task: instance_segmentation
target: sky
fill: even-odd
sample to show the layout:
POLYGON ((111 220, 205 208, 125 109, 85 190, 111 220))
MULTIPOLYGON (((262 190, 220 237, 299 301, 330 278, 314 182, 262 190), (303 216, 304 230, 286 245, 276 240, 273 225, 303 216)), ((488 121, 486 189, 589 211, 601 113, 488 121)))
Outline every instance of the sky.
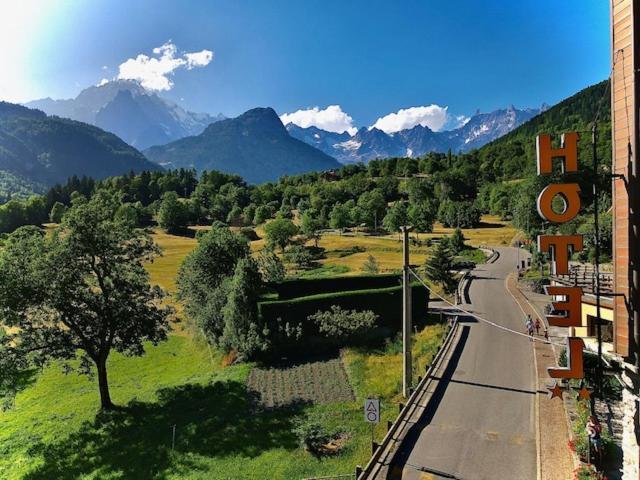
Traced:
POLYGON ((44 97, 71 98, 84 88, 118 78, 132 78, 189 110, 234 116, 254 107, 272 106, 284 119, 305 126, 314 125, 333 131, 354 131, 355 127, 375 126, 391 133, 420 123, 436 130, 454 128, 478 110, 485 112, 509 106, 538 108, 543 102, 553 104, 607 77, 610 67, 609 6, 606 0, 402 0, 392 1, 276 0, 180 1, 150 0, 0 0, 0 99, 17 103, 44 97))

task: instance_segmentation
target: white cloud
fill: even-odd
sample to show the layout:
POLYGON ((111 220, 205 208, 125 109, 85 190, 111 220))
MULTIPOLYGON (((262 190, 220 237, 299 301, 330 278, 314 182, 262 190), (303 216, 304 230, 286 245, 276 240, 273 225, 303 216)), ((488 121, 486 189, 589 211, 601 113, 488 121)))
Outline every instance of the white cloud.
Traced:
POLYGON ((108 83, 109 81, 108 79, 104 78, 102 78, 100 82, 95 86, 97 86, 99 87, 104 85, 108 83))
POLYGON ((347 132, 353 136, 357 131, 353 124, 353 118, 342 110, 340 105, 330 105, 322 110, 318 107, 298 111, 291 113, 286 113, 280 116, 281 119, 284 124, 293 123, 304 128, 314 126, 327 131, 339 133, 347 132))
POLYGON ((377 128, 387 133, 393 133, 420 125, 429 127, 432 131, 440 131, 445 125, 449 116, 448 111, 448 107, 442 107, 435 104, 427 106, 412 107, 405 109, 401 109, 394 113, 390 113, 378 119, 371 128, 377 128))
POLYGON ((208 50, 203 50, 199 52, 187 53, 183 56, 187 59, 187 68, 190 69, 198 67, 202 67, 209 64, 213 58, 213 52, 208 50))
POLYGON ((119 66, 118 79, 133 80, 137 81, 145 88, 158 91, 169 90, 173 87, 173 82, 170 77, 177 69, 183 67, 189 70, 207 65, 213 60, 213 52, 206 50, 179 55, 176 45, 169 41, 161 46, 153 49, 154 56, 150 57, 144 54, 140 54, 127 60, 119 66))

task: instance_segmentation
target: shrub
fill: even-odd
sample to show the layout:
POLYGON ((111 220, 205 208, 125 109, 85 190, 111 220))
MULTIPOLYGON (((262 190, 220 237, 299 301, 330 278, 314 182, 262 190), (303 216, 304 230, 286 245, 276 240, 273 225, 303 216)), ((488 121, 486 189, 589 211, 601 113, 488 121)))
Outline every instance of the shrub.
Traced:
POLYGON ((280 259, 273 250, 263 249, 260 253, 257 259, 259 270, 263 280, 263 282, 268 283, 279 282, 283 281, 286 275, 285 267, 280 259))
POLYGON ((299 245, 294 245, 287 250, 284 254, 284 258, 288 263, 295 264, 297 268, 302 269, 307 269, 311 268, 314 264, 314 257, 312 253, 305 246, 299 245))
POLYGON ((538 278, 540 279, 536 279, 529 281, 529 284, 532 291, 536 293, 544 294, 544 287, 550 284, 549 279, 547 278, 538 278))
POLYGON ((327 430, 325 426, 318 422, 306 417, 299 421, 293 430, 297 437, 301 446, 306 450, 316 456, 324 456, 331 453, 337 453, 337 450, 333 450, 326 448, 328 443, 339 436, 340 432, 331 432, 327 430))
POLYGON ((358 253, 361 253, 366 251, 364 247, 357 245, 349 248, 345 250, 340 251, 339 253, 339 257, 342 258, 358 253))
POLYGON ((378 318, 376 314, 369 310, 362 311, 352 310, 345 310, 337 305, 333 305, 330 310, 322 311, 318 311, 314 314, 309 316, 307 320, 314 322, 318 327, 319 332, 325 336, 331 338, 346 339, 354 335, 361 333, 374 326, 378 318))
POLYGON ((574 470, 574 480, 607 480, 603 473, 597 471, 592 464, 582 464, 574 470))
MULTIPOLYGON (((580 459, 585 460, 588 458, 589 439, 586 430, 586 426, 590 412, 590 408, 587 401, 580 401, 576 403, 576 409, 578 416, 573 425, 574 441, 573 443, 576 453, 580 459)), ((603 456, 603 461, 611 454, 614 447, 613 441, 607 429, 603 427, 601 437, 603 456)), ((575 477, 578 478, 600 478, 598 477, 575 477)))
POLYGON ((453 254, 460 254, 465 248, 465 239, 463 233, 459 227, 454 230, 454 231, 450 238, 449 243, 450 246, 453 254))
POLYGON ((369 255, 366 262, 363 265, 363 271, 369 274, 377 274, 379 271, 379 267, 376 259, 373 255, 369 255))

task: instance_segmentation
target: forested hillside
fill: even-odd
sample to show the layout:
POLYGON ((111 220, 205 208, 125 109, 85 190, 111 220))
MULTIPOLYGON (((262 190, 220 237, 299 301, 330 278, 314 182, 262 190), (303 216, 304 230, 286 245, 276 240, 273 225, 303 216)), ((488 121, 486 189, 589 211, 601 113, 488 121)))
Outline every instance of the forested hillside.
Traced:
POLYGON ((369 228, 395 232, 402 224, 412 224, 418 232, 429 232, 436 220, 447 226, 471 227, 479 224, 481 213, 490 213, 509 220, 532 237, 544 229, 559 229, 566 233, 580 232, 585 235, 586 255, 592 255, 593 227, 591 215, 593 177, 589 129, 601 100, 598 147, 600 158, 599 174, 604 252, 610 248, 610 181, 607 176, 610 163, 610 119, 606 82, 586 89, 531 120, 510 134, 478 150, 463 154, 430 153, 420 158, 396 158, 346 166, 338 170, 282 177, 276 182, 249 186, 242 177, 211 171, 198 175, 195 170, 183 169, 167 172, 147 172, 95 182, 91 180, 74 178, 65 185, 53 187, 41 201, 13 202, 0 207, 0 232, 8 232, 22 224, 32 223, 34 218, 47 219, 55 203, 70 207, 74 191, 90 197, 95 190, 104 189, 120 192, 139 222, 143 224, 156 219, 161 223, 170 217, 171 230, 178 230, 189 224, 208 224, 222 222, 238 226, 260 225, 270 218, 291 218, 296 213, 302 220, 302 227, 311 235, 320 229, 369 228), (543 226, 536 210, 536 196, 552 178, 535 176, 535 136, 539 133, 561 133, 574 130, 583 131, 580 146, 580 172, 572 176, 582 185, 583 213, 573 221, 559 227, 543 226))
POLYGON ((209 125, 201 135, 184 138, 166 145, 152 147, 143 151, 149 159, 168 168, 195 168, 198 172, 215 170, 227 173, 241 175, 247 182, 256 183, 276 180, 283 175, 292 175, 307 172, 340 168, 341 163, 317 149, 289 135, 275 111, 270 108, 255 108, 233 119, 226 119, 209 125))
POLYGON ((30 188, 34 191, 42 191, 42 184, 51 186, 58 182, 64 182, 73 175, 83 175, 99 178, 124 174, 130 171, 155 170, 160 168, 148 160, 134 148, 128 145, 116 136, 90 125, 57 117, 50 117, 40 111, 5 102, 0 102, 0 177, 5 179, 0 186, 7 194, 15 192, 20 193, 30 188), (18 180, 15 184, 7 182, 9 178, 18 180))
POLYGON ((580 131, 580 157, 582 164, 591 162, 591 129, 593 120, 599 110, 598 129, 598 156, 602 165, 611 165, 611 126, 609 84, 606 80, 583 90, 561 102, 502 137, 486 145, 478 151, 480 171, 485 179, 518 179, 535 174, 535 138, 538 133, 558 134, 571 131, 580 131))

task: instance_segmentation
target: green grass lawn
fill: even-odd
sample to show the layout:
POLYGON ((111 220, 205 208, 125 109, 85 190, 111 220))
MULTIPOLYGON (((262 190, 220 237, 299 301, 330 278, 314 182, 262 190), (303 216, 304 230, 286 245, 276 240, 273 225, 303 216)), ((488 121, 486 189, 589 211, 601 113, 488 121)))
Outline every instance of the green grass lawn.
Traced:
MULTIPOLYGON (((149 349, 144 357, 134 359, 113 354, 109 365, 112 397, 121 408, 109 414, 98 414, 98 395, 96 382, 73 373, 66 376, 58 366, 51 366, 36 378, 34 384, 18 395, 14 409, 0 414, 0 478, 5 479, 264 479, 300 479, 306 476, 352 472, 354 465, 367 462, 369 453, 369 426, 362 421, 362 401, 372 395, 383 398, 383 421, 396 416, 401 366, 400 355, 392 344, 387 351, 346 350, 342 357, 357 400, 325 404, 295 404, 284 408, 262 409, 247 390, 246 381, 252 364, 222 367, 219 355, 210 356, 208 349, 187 337, 173 335, 167 343, 149 349), (348 439, 342 452, 334 457, 317 459, 300 447, 293 432, 294 424, 304 417, 319 421, 328 428, 345 432, 348 439), (175 451, 171 449, 172 425, 176 427, 175 451)), ((445 330, 441 325, 428 327, 417 335, 414 349, 422 368, 434 353, 445 330)), ((384 435, 384 424, 375 427, 378 440, 384 435)))
MULTIPOLYGON (((72 373, 65 375, 60 365, 52 365, 34 375, 31 384, 17 396, 14 409, 0 413, 0 479, 53 480, 58 479, 301 479, 305 477, 353 472, 354 465, 367 463, 370 453, 370 430, 362 417, 363 399, 371 395, 382 398, 382 423, 376 427, 376 439, 384 437, 387 420, 396 417, 400 391, 401 363, 397 341, 389 343, 386 349, 346 349, 340 357, 356 400, 320 404, 300 403, 269 409, 261 407, 246 386, 253 364, 223 367, 222 356, 193 338, 181 328, 160 346, 148 346, 145 357, 132 358, 113 353, 108 364, 112 398, 119 408, 108 414, 98 413, 99 400, 96 380, 72 373), (328 429, 345 433, 346 441, 340 455, 318 459, 300 447, 293 427, 304 418, 318 421, 328 429), (176 428, 175 450, 171 448, 173 424, 176 428)), ((180 262, 196 243, 193 239, 156 233, 154 237, 165 250, 165 256, 149 266, 152 281, 171 291, 175 288, 175 275, 180 262)), ((416 335, 414 350, 416 357, 416 376, 430 360, 444 334, 444 326, 430 325, 416 335)))

